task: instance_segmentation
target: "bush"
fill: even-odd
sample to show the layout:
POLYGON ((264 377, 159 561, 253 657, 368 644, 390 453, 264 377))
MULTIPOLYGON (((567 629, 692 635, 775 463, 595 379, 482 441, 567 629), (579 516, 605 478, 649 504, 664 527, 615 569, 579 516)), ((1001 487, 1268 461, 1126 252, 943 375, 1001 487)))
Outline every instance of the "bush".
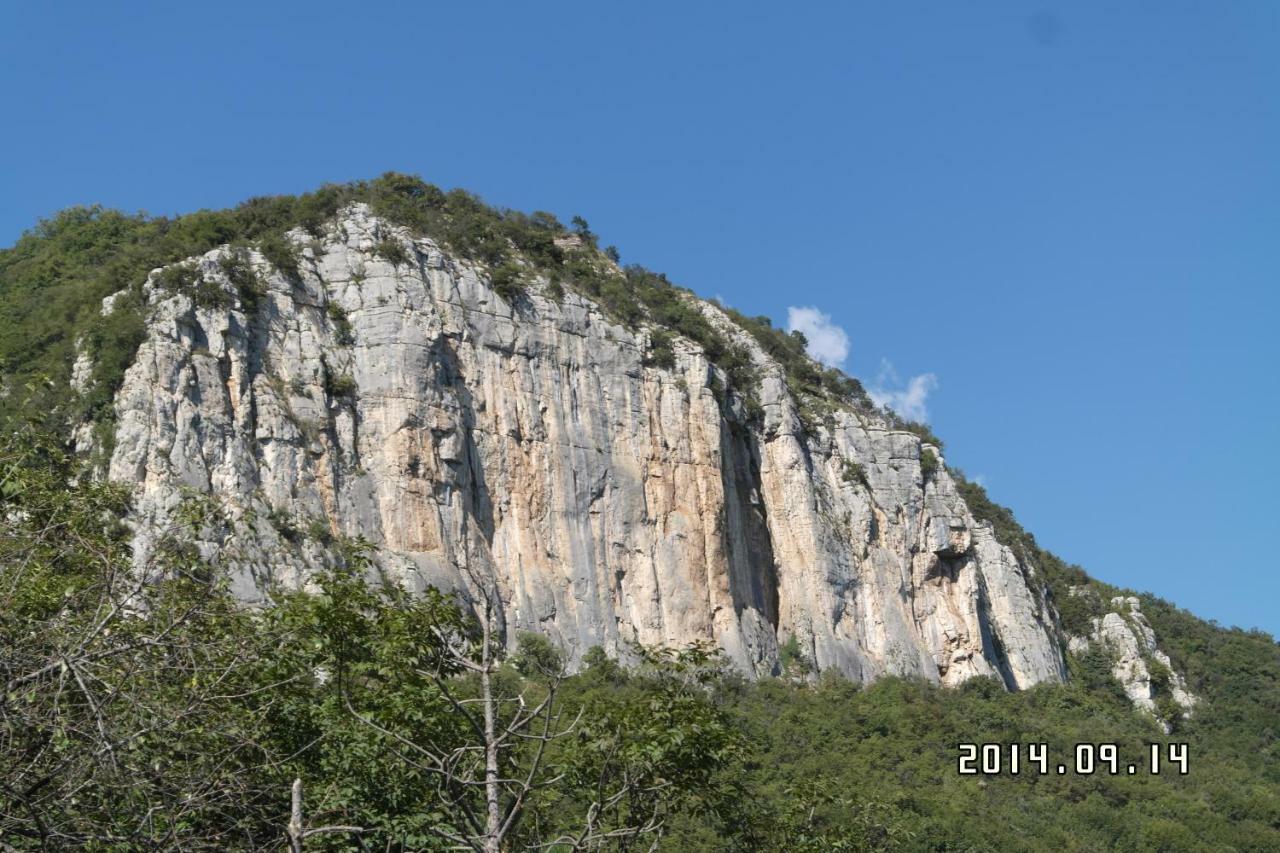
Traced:
POLYGON ((330 302, 326 306, 326 314, 334 330, 334 338, 341 346, 350 346, 355 342, 354 331, 347 314, 338 303, 330 302))
POLYGON ((318 517, 312 517, 308 523, 306 533, 309 539, 319 544, 324 545, 332 544, 335 540, 330 523, 326 518, 318 517))
POLYGON ((326 371, 326 379, 325 388, 327 395, 336 400, 353 400, 359 389, 355 380, 350 374, 332 375, 326 371))
POLYGON ((492 271, 491 278, 491 284, 494 291, 508 303, 514 303, 524 292, 521 267, 513 263, 504 263, 492 271))
POLYGON ((247 252, 242 249, 235 249, 224 255, 219 262, 223 272, 236 290, 247 309, 254 309, 267 294, 267 287, 253 268, 247 252))
POLYGON ((209 309, 221 309, 231 307, 232 298, 219 283, 204 277, 194 262, 166 266, 155 278, 156 285, 169 292, 186 294, 191 298, 196 306, 209 309))
POLYGON ((1068 590, 1067 594, 1055 598, 1061 626, 1064 632, 1072 636, 1088 637, 1092 632, 1092 620, 1102 615, 1104 609, 1100 599, 1091 589, 1083 588, 1074 592, 1068 590))
POLYGON ((869 486, 866 472, 863 466, 857 462, 843 459, 842 478, 845 483, 859 483, 865 486, 869 486))
POLYGON ((199 307, 210 309, 226 309, 231 307, 234 301, 232 295, 225 290, 220 283, 203 277, 197 284, 192 294, 193 302, 199 307))
POLYGON ((890 412, 890 415, 899 427, 914 434, 924 443, 931 444, 937 447, 941 450, 945 449, 944 443, 933 432, 927 424, 903 420, 890 412))
POLYGON ((660 329, 650 330, 649 339, 649 346, 644 359, 644 365, 660 369, 670 370, 675 368, 676 364, 672 335, 660 329))
POLYGON ((938 471, 940 464, 936 455, 932 449, 926 447, 921 449, 920 460, 920 464, 922 475, 926 480, 930 479, 938 471))
POLYGON ((265 259, 283 275, 288 278, 296 279, 301 275, 296 247, 283 236, 278 234, 272 234, 263 238, 260 244, 259 249, 265 259))
POLYGON ((783 674, 789 675, 808 676, 812 671, 812 666, 804 655, 799 644, 797 637, 793 634, 778 649, 779 661, 783 674))
POLYGON ((190 262, 166 266, 158 273, 155 279, 156 284, 166 291, 177 293, 191 291, 201 279, 201 275, 195 264, 190 262))
POLYGON ((571 220, 573 231, 585 243, 592 246, 596 244, 597 236, 590 229, 588 222, 582 216, 574 215, 571 220))
POLYGON ((291 515, 285 511, 273 506, 268 512, 268 520, 273 529, 283 538, 290 543, 297 543, 301 537, 301 533, 291 515))
POLYGON ((392 239, 384 239, 377 243, 372 252, 397 267, 408 264, 411 260, 410 255, 399 241, 392 239))

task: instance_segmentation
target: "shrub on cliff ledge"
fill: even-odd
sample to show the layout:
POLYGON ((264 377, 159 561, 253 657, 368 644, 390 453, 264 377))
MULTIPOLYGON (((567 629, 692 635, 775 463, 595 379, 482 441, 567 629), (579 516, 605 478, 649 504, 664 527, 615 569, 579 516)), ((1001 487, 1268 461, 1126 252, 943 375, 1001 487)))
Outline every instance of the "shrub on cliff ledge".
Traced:
POLYGON ((350 374, 332 374, 326 371, 325 378, 325 390, 329 397, 335 400, 349 401, 355 398, 358 390, 358 386, 355 379, 350 374))
POLYGON ((219 262, 223 272, 234 287, 247 308, 254 308, 267 294, 267 287, 252 266, 246 250, 242 248, 236 248, 224 255, 219 262))
POLYGON ((676 362, 673 347, 673 337, 662 329, 655 329, 650 332, 648 350, 644 358, 645 365, 660 369, 669 370, 675 368, 676 362))
POLYGON ((524 292, 524 287, 522 279, 522 270, 517 264, 507 262, 500 265, 494 269, 491 275, 491 284, 495 292, 510 304, 515 302, 524 292))
POLYGON ((289 278, 297 278, 300 274, 300 270, 296 247, 284 236, 277 234, 270 234, 261 241, 259 248, 265 259, 283 275, 289 278))
POLYGON ((931 479, 940 467, 937 455, 932 449, 926 447, 921 450, 920 459, 920 464, 922 475, 926 480, 931 479))
POLYGON ((391 239, 384 239, 377 243, 372 252, 397 267, 408 264, 411 259, 409 253, 399 241, 391 239))
POLYGON ((343 346, 350 346, 355 342, 354 330, 347 313, 341 306, 334 302, 326 304, 326 315, 333 327, 335 341, 343 346))

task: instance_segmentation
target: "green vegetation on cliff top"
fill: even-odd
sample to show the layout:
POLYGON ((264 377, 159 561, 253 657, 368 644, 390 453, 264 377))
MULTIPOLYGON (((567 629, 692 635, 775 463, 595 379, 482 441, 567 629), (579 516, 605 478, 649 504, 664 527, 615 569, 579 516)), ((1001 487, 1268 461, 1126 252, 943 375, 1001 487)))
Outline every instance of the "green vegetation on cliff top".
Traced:
MULTIPOLYGON (((595 301, 619 323, 652 327, 652 347, 646 362, 661 367, 673 366, 672 333, 694 340, 727 375, 732 389, 751 401, 756 377, 745 348, 731 340, 689 300, 689 292, 641 266, 616 267, 617 249, 600 250, 585 221, 576 217, 570 229, 546 212, 528 214, 491 207, 463 190, 444 191, 413 176, 389 173, 375 180, 328 186, 304 195, 254 198, 230 210, 198 212, 172 218, 131 215, 98 207, 71 208, 40 224, 0 255, 0 424, 34 417, 45 427, 64 433, 70 425, 88 420, 110 428, 111 401, 143 335, 141 286, 150 270, 205 253, 221 245, 255 245, 272 265, 288 277, 300 274, 297 250, 283 235, 296 227, 319 237, 327 221, 350 202, 367 202, 378 216, 436 240, 461 257, 487 265, 498 293, 516 304, 535 276, 544 279, 552 296, 569 288, 595 301), (88 393, 75 395, 68 386, 78 341, 94 365, 88 393), (100 315, 102 298, 123 292, 109 316, 100 315)), ((797 397, 824 405, 870 405, 858 381, 833 370, 823 370, 806 357, 804 337, 773 328, 768 318, 748 318, 730 310, 728 314, 783 366, 797 397)), ((193 290, 198 303, 217 308, 222 297, 210 287, 200 291, 200 273, 191 266, 166 271, 161 286, 193 290)), ((378 255, 398 265, 411 262, 408 251, 389 239, 375 248, 378 255)), ((257 292, 251 284, 240 290, 248 298, 257 292)))

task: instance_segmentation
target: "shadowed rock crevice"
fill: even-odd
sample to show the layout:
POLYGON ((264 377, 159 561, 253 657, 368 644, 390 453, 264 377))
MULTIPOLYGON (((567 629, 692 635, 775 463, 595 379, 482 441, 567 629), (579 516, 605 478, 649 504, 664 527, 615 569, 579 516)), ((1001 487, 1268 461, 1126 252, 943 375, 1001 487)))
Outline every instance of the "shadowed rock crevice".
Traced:
MULTIPOLYGON (((453 345, 447 337, 442 336, 437 339, 430 356, 439 369, 439 385, 450 394, 457 407, 457 435, 452 437, 461 440, 460 460, 450 460, 456 467, 457 487, 467 496, 469 503, 469 519, 477 525, 487 545, 492 546, 494 535, 494 518, 492 497, 486 481, 482 454, 476 442, 477 417, 474 398, 465 380, 463 369, 453 345)), ((437 449, 449 436, 441 434, 434 437, 437 449)))
POLYGON ((1009 690, 1018 689, 1018 683, 1011 669, 1004 642, 990 622, 990 603, 985 581, 979 576, 978 596, 982 645, 984 655, 995 664, 1000 679, 1009 690))
POLYGON ((741 614, 744 608, 751 607, 760 612, 775 630, 778 626, 778 577, 766 508, 762 498, 759 454, 755 436, 729 428, 724 431, 722 475, 726 500, 726 536, 729 561, 730 585, 736 613, 741 614))

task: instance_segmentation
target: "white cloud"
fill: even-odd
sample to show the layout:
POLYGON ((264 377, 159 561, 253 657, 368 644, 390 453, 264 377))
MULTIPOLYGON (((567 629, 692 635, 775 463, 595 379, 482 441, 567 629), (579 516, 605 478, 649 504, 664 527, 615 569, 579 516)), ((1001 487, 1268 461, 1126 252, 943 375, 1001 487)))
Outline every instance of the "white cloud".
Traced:
MULTIPOLYGON (((874 386, 868 388, 868 394, 876 405, 889 408, 908 420, 924 423, 928 421, 927 401, 929 396, 939 385, 936 375, 930 372, 913 376, 904 383, 888 360, 883 360, 874 386)), ((842 327, 834 323, 829 315, 812 306, 790 306, 788 310, 788 330, 802 332, 807 340, 807 354, 826 366, 841 367, 849 354, 850 346, 849 337, 842 327)))
POLYGON ((893 365, 884 359, 874 387, 868 389, 868 394, 877 405, 888 407, 906 419, 923 423, 928 421, 927 401, 929 394, 939 386, 936 374, 926 373, 912 377, 903 385, 893 365))
POLYGON ((813 307, 799 307, 793 306, 788 308, 788 330, 802 332, 808 342, 807 353, 816 360, 827 366, 840 367, 848 356, 849 350, 849 338, 845 331, 831 320, 830 316, 813 307))

